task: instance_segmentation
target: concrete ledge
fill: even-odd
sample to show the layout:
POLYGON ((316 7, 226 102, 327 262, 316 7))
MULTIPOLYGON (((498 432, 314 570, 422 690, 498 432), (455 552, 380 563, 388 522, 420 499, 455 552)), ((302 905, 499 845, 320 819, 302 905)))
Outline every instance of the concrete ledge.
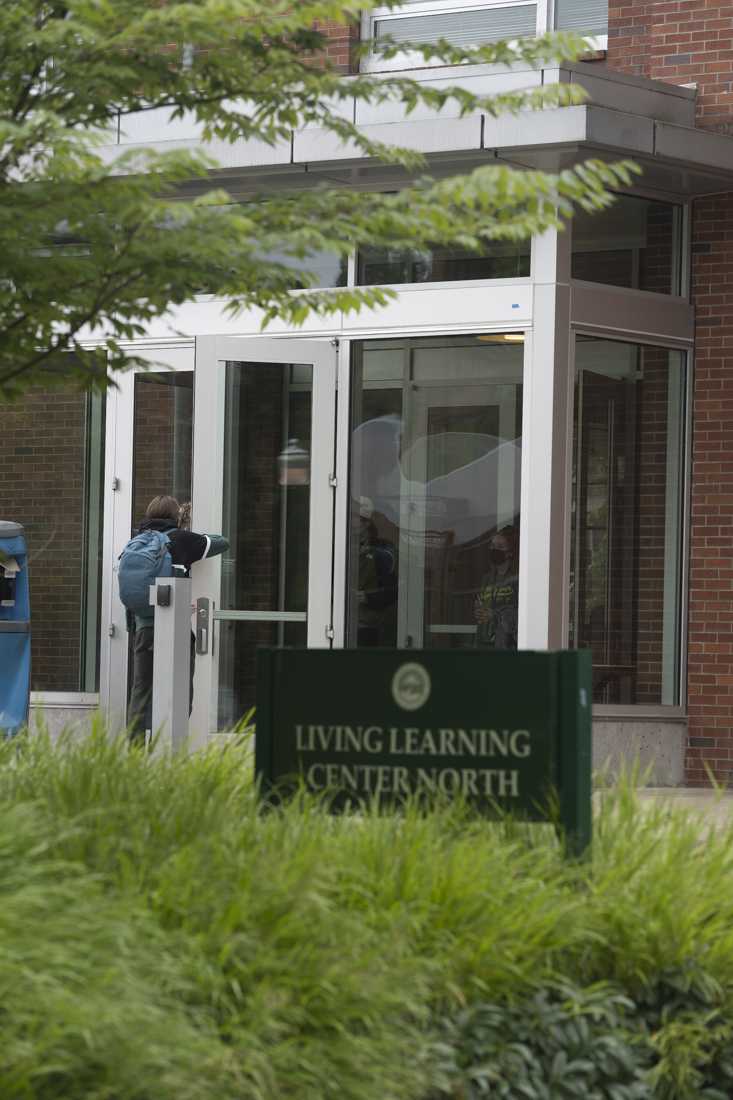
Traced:
POLYGON ((51 738, 55 740, 66 727, 73 727, 81 732, 87 732, 91 725, 92 718, 98 709, 98 704, 67 704, 57 705, 38 703, 31 703, 29 721, 30 732, 39 732, 42 727, 47 730, 51 738))
POLYGON ((649 787, 669 789, 683 787, 685 776, 685 758, 687 734, 687 722, 685 718, 669 719, 655 717, 624 719, 593 716, 593 771, 606 771, 611 779, 624 767, 629 768, 638 763, 644 773, 648 772, 647 782, 649 787))

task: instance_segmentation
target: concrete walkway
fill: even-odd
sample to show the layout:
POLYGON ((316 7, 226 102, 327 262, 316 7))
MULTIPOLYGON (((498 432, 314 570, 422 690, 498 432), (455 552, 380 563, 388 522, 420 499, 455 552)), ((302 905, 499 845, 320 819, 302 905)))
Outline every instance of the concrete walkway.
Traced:
POLYGON ((724 826, 733 824, 733 792, 720 793, 716 791, 696 788, 645 788, 638 791, 639 800, 652 804, 659 803, 667 805, 672 809, 690 813, 699 813, 702 819, 713 825, 724 826))

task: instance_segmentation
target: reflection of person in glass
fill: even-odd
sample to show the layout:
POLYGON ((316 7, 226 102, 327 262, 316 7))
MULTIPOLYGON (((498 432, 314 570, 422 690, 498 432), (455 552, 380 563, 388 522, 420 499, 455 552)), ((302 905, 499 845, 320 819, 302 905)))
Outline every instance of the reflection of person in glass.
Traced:
POLYGON ((357 645, 362 646, 394 646, 396 642, 396 616, 397 582, 396 556, 393 544, 379 537, 377 527, 373 517, 373 502, 367 497, 361 497, 359 504, 360 528, 359 537, 358 628, 357 645))
POLYGON ((477 623, 476 645, 480 647, 502 650, 517 648, 518 593, 518 542, 515 529, 511 526, 506 526, 492 536, 489 542, 490 570, 483 576, 474 606, 474 616, 477 623))

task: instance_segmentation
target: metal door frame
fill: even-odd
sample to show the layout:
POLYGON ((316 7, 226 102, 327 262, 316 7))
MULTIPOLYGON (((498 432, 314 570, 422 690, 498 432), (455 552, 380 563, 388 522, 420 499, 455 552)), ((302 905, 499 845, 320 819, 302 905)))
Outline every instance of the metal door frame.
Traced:
POLYGON ((248 362, 258 364, 307 364, 313 366, 308 594, 307 613, 284 612, 218 611, 221 588, 221 557, 202 562, 192 571, 194 603, 199 598, 209 599, 211 626, 207 654, 197 656, 191 729, 191 747, 203 746, 217 727, 218 689, 218 622, 223 620, 246 621, 306 621, 308 647, 331 647, 334 638, 333 617, 336 395, 338 344, 334 340, 311 338, 307 339, 212 336, 196 338, 192 502, 192 525, 197 531, 220 533, 223 517, 224 432, 225 416, 225 375, 227 362, 248 362))
POLYGON ((148 368, 138 367, 115 376, 115 384, 108 391, 105 470, 102 599, 100 630, 100 705, 106 714, 110 731, 115 732, 124 728, 127 703, 128 641, 124 608, 119 599, 116 572, 118 558, 130 536, 133 500, 135 375, 140 372, 193 371, 193 342, 183 341, 173 344, 135 345, 134 355, 149 362, 148 368))

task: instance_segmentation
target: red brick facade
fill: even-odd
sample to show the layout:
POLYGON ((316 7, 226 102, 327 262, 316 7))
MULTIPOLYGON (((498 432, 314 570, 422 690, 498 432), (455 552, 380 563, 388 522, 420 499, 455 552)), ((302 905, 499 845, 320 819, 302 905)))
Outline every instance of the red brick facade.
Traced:
POLYGON ((328 43, 325 51, 326 57, 330 63, 345 72, 355 72, 359 66, 354 54, 354 48, 360 37, 359 25, 355 22, 347 26, 329 21, 316 26, 328 37, 328 43))
MULTIPOLYGON (((696 329, 688 678, 689 716, 687 779, 691 785, 705 784, 709 767, 719 779, 728 780, 733 770, 733 449, 733 376, 731 358, 733 343, 733 193, 695 201, 693 209, 693 255, 692 288, 697 320, 696 329)), ((627 73, 680 84, 698 84, 698 126, 726 133, 733 132, 733 3, 710 0, 635 1, 609 4, 609 65, 627 73)))

